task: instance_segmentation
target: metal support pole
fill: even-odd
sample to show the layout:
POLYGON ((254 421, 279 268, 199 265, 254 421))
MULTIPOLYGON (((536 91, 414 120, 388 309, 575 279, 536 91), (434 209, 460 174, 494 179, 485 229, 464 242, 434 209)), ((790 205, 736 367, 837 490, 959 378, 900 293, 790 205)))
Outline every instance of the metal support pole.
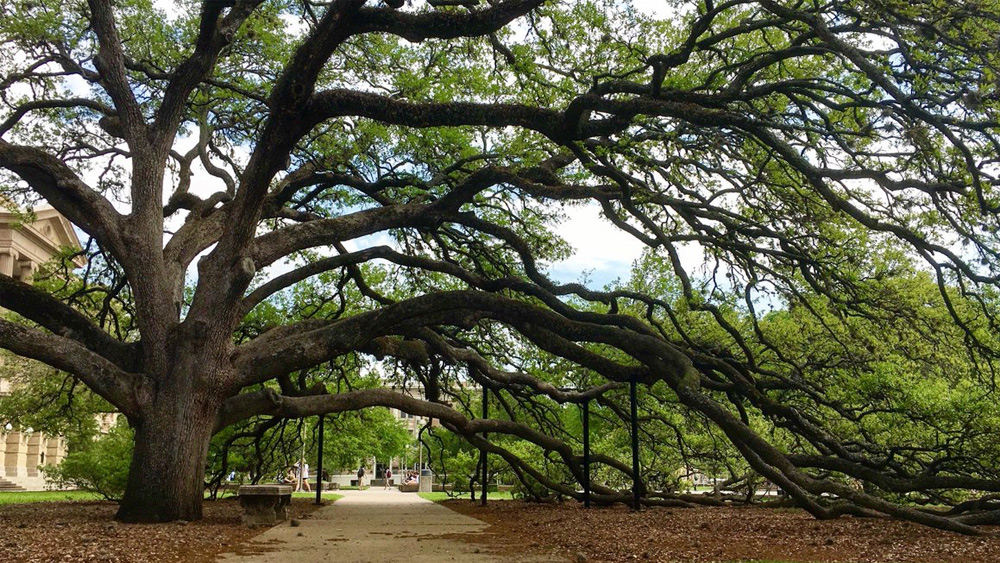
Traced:
POLYGON ((589 398, 582 403, 583 413, 583 452, 584 466, 583 470, 584 474, 584 507, 589 509, 591 502, 590 453, 589 405, 589 398))
MULTIPOLYGON (((488 474, 488 454, 485 447, 481 449, 481 456, 480 460, 482 467, 482 473, 481 482, 482 486, 481 497, 481 502, 482 506, 487 506, 488 474)), ((483 384, 482 407, 482 415, 483 419, 487 419, 489 415, 488 406, 488 387, 483 384)), ((488 432, 483 432, 483 439, 486 440, 488 436, 488 432)))
POLYGON ((300 423, 300 434, 301 446, 300 459, 298 463, 298 473, 296 481, 296 491, 302 491, 307 483, 304 477, 305 455, 305 420, 303 419, 300 423))
POLYGON ((633 376, 630 381, 631 434, 632 461, 633 481, 633 505, 632 509, 636 511, 640 510, 640 487, 641 479, 639 471, 639 455, 638 432, 637 399, 637 382, 635 377, 633 376))
POLYGON ((322 480, 323 477, 324 431, 325 416, 320 415, 319 420, 318 443, 318 452, 316 480, 316 499, 315 504, 320 505, 322 504, 322 489, 323 485, 322 480))

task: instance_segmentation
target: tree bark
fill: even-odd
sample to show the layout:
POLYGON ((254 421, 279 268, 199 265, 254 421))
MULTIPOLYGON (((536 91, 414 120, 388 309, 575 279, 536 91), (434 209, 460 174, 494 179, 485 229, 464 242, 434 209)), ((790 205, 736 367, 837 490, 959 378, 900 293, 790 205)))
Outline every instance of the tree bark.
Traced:
POLYGON ((158 394, 154 407, 149 409, 135 429, 135 449, 129 472, 127 487, 116 518, 124 522, 166 522, 180 520, 191 521, 201 519, 205 469, 208 451, 218 407, 203 394, 170 392, 158 394))

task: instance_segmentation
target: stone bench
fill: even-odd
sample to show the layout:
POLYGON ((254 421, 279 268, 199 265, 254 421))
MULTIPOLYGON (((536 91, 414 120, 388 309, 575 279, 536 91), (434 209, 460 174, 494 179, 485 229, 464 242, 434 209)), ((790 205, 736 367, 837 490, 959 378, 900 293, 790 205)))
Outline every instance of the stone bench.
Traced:
POLYGON ((290 503, 292 492, 292 485, 270 484, 263 485, 243 485, 238 490, 240 504, 244 511, 243 518, 243 523, 251 527, 260 526, 270 526, 287 519, 287 508, 290 503))
POLYGON ((399 485, 399 490, 402 492, 418 492, 419 488, 419 484, 415 482, 413 483, 403 483, 399 485))

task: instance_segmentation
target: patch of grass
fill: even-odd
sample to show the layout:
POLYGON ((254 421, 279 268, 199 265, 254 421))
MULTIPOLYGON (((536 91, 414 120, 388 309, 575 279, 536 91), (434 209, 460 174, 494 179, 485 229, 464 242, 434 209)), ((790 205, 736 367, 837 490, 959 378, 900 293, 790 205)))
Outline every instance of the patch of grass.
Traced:
MULTIPOLYGON (((338 500, 343 498, 343 495, 336 494, 330 493, 324 493, 321 500, 329 502, 334 502, 338 500)), ((295 492, 292 494, 293 498, 304 498, 315 499, 315 492, 303 492, 295 492)))
MULTIPOLYGON (((448 492, 423 492, 417 494, 422 498, 435 502, 440 502, 452 499, 471 499, 470 493, 453 493, 451 497, 448 492)), ((488 495, 488 501, 499 500, 497 501, 513 500, 513 495, 509 492, 490 492, 488 495)), ((477 501, 480 499, 477 494, 477 501)))
POLYGON ((29 491, 27 492, 6 492, 0 493, 0 505, 45 502, 87 501, 94 500, 102 500, 101 496, 95 493, 83 491, 29 491))
MULTIPOLYGON (((310 492, 304 491, 299 491, 292 494, 293 498, 311 498, 315 499, 316 494, 315 491, 310 492)), ((331 501, 343 498, 343 495, 334 494, 324 492, 322 496, 323 500, 331 500, 331 501)))
MULTIPOLYGON (((294 498, 308 498, 315 499, 315 491, 299 491, 291 493, 294 498)), ((216 499, 223 499, 238 498, 239 494, 235 491, 220 491, 216 499)), ((343 495, 334 494, 325 491, 322 497, 323 500, 332 502, 337 500, 343 498, 343 495)), ((206 500, 210 500, 210 497, 206 495, 206 500)))
MULTIPOLYGON (((33 503, 42 502, 58 502, 104 500, 101 496, 95 493, 83 491, 30 491, 26 492, 0 492, 0 505, 33 503)), ((324 501, 332 502, 341 499, 343 495, 324 493, 322 497, 324 501)), ((315 498, 315 492, 297 492, 292 495, 297 498, 315 498)), ((224 495, 220 494, 219 498, 237 495, 224 495)))

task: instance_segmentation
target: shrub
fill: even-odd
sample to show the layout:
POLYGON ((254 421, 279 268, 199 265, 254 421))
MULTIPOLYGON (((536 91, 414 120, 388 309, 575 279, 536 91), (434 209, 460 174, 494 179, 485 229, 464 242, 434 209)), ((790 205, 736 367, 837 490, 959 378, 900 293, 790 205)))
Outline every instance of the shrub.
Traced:
POLYGON ((72 448, 63 462, 57 466, 48 465, 43 468, 47 479, 61 487, 72 487, 96 493, 109 500, 120 500, 126 487, 130 462, 133 451, 133 432, 122 420, 107 433, 93 440, 83 441, 72 448))

